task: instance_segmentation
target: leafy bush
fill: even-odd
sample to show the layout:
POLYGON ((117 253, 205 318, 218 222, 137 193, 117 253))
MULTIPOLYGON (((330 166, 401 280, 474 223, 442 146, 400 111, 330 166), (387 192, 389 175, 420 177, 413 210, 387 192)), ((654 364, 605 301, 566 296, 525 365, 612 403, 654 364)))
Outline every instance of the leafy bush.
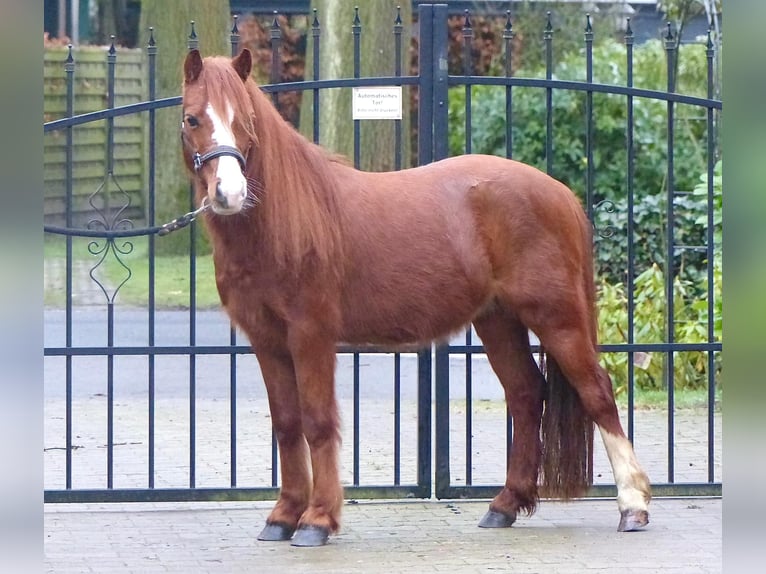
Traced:
MULTIPOLYGON (((718 160, 714 168, 713 177, 713 221, 714 227, 713 234, 714 248, 713 275, 714 311, 716 336, 720 340, 722 329, 722 211, 722 160, 718 160)), ((708 177, 706 173, 701 176, 700 181, 693 191, 693 195, 705 202, 708 192, 708 177)), ((693 303, 701 316, 707 312, 705 296, 693 303)), ((696 224, 707 228, 707 214, 698 216, 696 224)))
MULTIPOLYGON (((665 274, 657 265, 653 265, 636 277, 634 287, 634 342, 639 343, 659 343, 666 340, 665 274)), ((708 341, 708 312, 710 303, 707 296, 707 288, 701 295, 694 297, 689 294, 690 283, 677 276, 674 281, 674 341, 684 343, 703 343, 708 341)), ((628 300, 624 284, 620 282, 612 284, 602 278, 599 287, 599 339, 602 344, 628 343, 628 300)), ((722 160, 715 165, 713 185, 714 199, 714 256, 712 264, 713 324, 714 340, 720 342, 722 337, 722 265, 721 250, 722 160)), ((706 387, 708 370, 707 355, 701 352, 679 352, 674 365, 674 386, 678 389, 697 389, 706 387)), ((635 371, 635 382, 638 390, 663 389, 664 360, 648 356, 645 363, 635 371)), ((627 353, 603 353, 602 363, 612 376, 615 392, 619 394, 627 389, 627 353)), ((694 195, 706 197, 708 192, 706 173, 695 188, 694 195)), ((714 379, 719 386, 722 363, 720 354, 716 357, 714 379)), ((703 220, 696 223, 707 226, 706 215, 703 220)))
MULTIPOLYGON (((661 343, 667 340, 666 333, 665 275, 656 264, 637 276, 635 283, 634 312, 635 343, 661 343)), ((628 343, 627 327, 628 323, 627 295, 623 283, 611 284, 603 280, 599 287, 599 339, 602 344, 628 343)), ((674 336, 677 343, 704 343, 708 341, 707 324, 707 302, 701 299, 689 302, 686 283, 678 277, 674 282, 674 336)), ((674 363, 674 389, 689 390, 705 388, 707 384, 707 353, 693 352, 677 353, 677 359, 674 363)), ((663 373, 666 364, 661 355, 657 356, 648 353, 646 362, 635 360, 637 364, 644 364, 635 369, 635 387, 642 390, 657 390, 665 388, 663 373)), ((602 353, 601 363, 611 374, 616 395, 626 392, 628 353, 602 353)), ((721 266, 717 263, 714 267, 716 308, 715 337, 719 342, 721 337, 720 306, 721 266)), ((721 361, 718 355, 715 365, 715 381, 720 383, 721 361)))
MULTIPOLYGON (((594 206, 607 199, 615 208, 611 214, 597 209, 594 219, 597 228, 609 227, 614 232, 608 237, 597 237, 596 257, 599 274, 614 283, 624 281, 627 263, 627 175, 626 129, 627 107, 625 96, 593 93, 594 141, 594 206)), ((634 132, 635 166, 634 177, 635 263, 637 269, 647 268, 656 263, 663 267, 667 252, 665 227, 667 162, 667 103, 658 100, 634 98, 634 132)), ((564 182, 584 198, 586 183, 585 116, 586 96, 581 91, 553 90, 553 176, 564 182)), ((516 86, 513 90, 512 156, 517 159, 545 170, 546 110, 544 90, 516 86)), ((704 111, 692 106, 677 105, 675 113, 674 177, 676 190, 690 192, 706 165, 706 124, 704 111)), ((506 155, 505 87, 475 85, 472 89, 472 152, 506 155)), ((665 90, 667 86, 665 49, 660 41, 651 41, 634 49, 634 86, 648 89, 665 90)), ((675 244, 703 246, 705 226, 698 223, 706 205, 690 193, 675 196, 675 244)), ((596 83, 625 85, 627 80, 625 46, 615 41, 606 40, 593 48, 593 76, 596 83)), ((677 91, 696 96, 705 96, 707 69, 703 46, 681 46, 677 91)), ((449 92, 450 154, 457 155, 465 152, 465 87, 455 87, 449 92)), ((554 69, 554 79, 585 80, 585 55, 580 51, 567 54, 554 69)), ((675 268, 683 279, 695 281, 704 263, 704 253, 697 250, 677 250, 675 268)), ((544 69, 519 70, 518 77, 544 77, 544 69)))

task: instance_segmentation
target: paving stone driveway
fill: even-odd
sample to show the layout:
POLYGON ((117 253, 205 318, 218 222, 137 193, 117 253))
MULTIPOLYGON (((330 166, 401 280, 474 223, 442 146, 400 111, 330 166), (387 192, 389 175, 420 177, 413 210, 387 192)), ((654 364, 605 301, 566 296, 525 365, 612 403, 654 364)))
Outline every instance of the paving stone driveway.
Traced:
POLYGON ((290 544, 255 541, 271 503, 167 503, 46 505, 45 514, 45 571, 59 573, 107 572, 250 573, 401 573, 436 572, 469 573, 511 572, 531 574, 601 572, 638 573, 657 572, 690 573, 722 572, 721 499, 659 499, 652 502, 651 524, 644 532, 616 533, 617 509, 613 500, 588 500, 565 503, 544 501, 535 515, 521 518, 511 529, 487 530, 475 526, 486 509, 486 501, 364 502, 345 505, 343 531, 325 547, 308 549, 291 548, 290 544))

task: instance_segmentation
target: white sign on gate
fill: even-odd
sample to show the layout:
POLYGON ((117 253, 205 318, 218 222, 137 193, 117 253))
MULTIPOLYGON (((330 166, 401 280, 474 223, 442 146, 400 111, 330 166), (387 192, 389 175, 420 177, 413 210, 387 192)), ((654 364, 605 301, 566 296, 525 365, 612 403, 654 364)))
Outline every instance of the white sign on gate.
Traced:
POLYGON ((384 119, 402 120, 402 86, 384 86, 382 87, 353 87, 352 106, 353 120, 384 119))

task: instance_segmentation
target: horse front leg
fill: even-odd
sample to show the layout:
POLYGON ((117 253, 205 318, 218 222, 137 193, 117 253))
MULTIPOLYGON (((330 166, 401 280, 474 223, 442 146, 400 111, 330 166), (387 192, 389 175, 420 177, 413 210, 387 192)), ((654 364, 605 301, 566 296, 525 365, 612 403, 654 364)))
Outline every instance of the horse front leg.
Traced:
POLYGON ((329 534, 337 532, 340 524, 340 517, 343 501, 343 491, 339 476, 338 452, 340 441, 338 408, 336 403, 334 378, 336 357, 334 340, 323 333, 308 337, 303 330, 298 336, 289 338, 295 369, 302 416, 301 423, 309 447, 313 479, 313 487, 308 506, 301 517, 292 542, 293 546, 320 546, 326 544, 329 534))
POLYGON ((265 527, 258 536, 258 540, 274 541, 291 539, 298 525, 298 521, 308 506, 311 493, 311 478, 308 447, 302 428, 300 404, 292 358, 287 351, 267 350, 262 347, 255 347, 255 353, 259 362, 267 390, 273 427, 278 444, 281 475, 281 487, 278 501, 267 519, 265 527))

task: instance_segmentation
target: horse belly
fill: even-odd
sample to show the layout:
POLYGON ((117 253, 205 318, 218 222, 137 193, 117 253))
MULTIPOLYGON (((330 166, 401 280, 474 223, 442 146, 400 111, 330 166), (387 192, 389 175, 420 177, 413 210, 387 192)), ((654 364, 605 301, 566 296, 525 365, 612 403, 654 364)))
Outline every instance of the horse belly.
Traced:
POLYGON ((443 256, 418 258, 416 253, 407 261, 399 261, 398 265, 371 265, 369 269, 359 273, 348 283, 343 296, 343 340, 352 343, 393 344, 420 344, 447 337, 471 321, 490 300, 489 287, 490 282, 489 265, 477 260, 470 264, 443 256))

